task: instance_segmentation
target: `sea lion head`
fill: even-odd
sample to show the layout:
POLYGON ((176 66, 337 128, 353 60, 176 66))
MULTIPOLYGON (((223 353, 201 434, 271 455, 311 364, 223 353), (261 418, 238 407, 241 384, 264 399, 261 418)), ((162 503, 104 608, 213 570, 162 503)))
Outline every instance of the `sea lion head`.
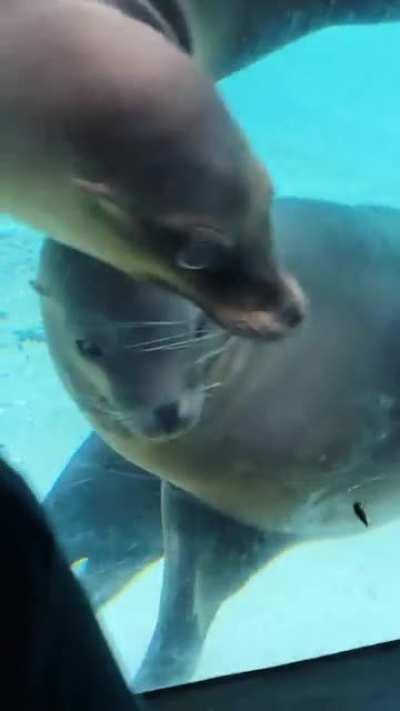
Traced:
POLYGON ((224 348, 227 337, 214 323, 210 324, 202 311, 190 301, 155 284, 133 280, 99 261, 51 241, 43 249, 39 278, 35 288, 40 293, 42 312, 50 350, 59 373, 67 389, 83 411, 104 430, 126 436, 138 435, 147 439, 169 439, 190 430, 199 420, 208 391, 207 374, 215 356, 224 348))
POLYGON ((8 161, 15 169, 18 195, 28 182, 35 224, 61 242, 69 244, 137 278, 156 281, 191 300, 228 331, 245 336, 268 339, 281 337, 301 322, 305 311, 305 299, 294 277, 287 275, 276 257, 270 215, 273 193, 271 181, 221 98, 212 80, 196 66, 195 60, 152 27, 128 17, 106 3, 40 3, 40 11, 25 13, 15 23, 11 45, 6 54, 13 78, 6 105, 8 161))
MULTIPOLYGON (((286 272, 276 258, 273 230, 270 216, 273 192, 267 172, 250 154, 245 154, 237 169, 228 171, 213 163, 181 167, 174 156, 166 160, 170 174, 162 177, 162 170, 155 160, 149 158, 146 170, 154 169, 144 192, 142 187, 134 192, 135 200, 125 199, 129 190, 125 187, 112 189, 109 184, 78 180, 77 185, 84 192, 89 193, 97 204, 102 220, 108 220, 112 229, 137 253, 131 275, 156 280, 193 301, 223 328, 237 335, 268 340, 280 338, 300 324, 306 314, 306 299, 294 276, 286 272), (137 194, 147 192, 142 200, 137 202, 137 194)), ((129 176, 124 185, 132 186, 136 181, 129 176)))
POLYGON ((71 119, 68 128, 79 159, 76 186, 97 207, 101 219, 110 220, 110 228, 131 248, 131 274, 156 279, 195 302, 228 331, 245 336, 269 339, 283 336, 303 320, 306 300, 294 277, 287 274, 276 258, 270 213, 273 196, 272 183, 267 171, 255 157, 246 139, 210 80, 196 67, 193 60, 159 35, 157 41, 146 38, 152 66, 136 72, 130 83, 130 72, 115 71, 109 84, 101 75, 98 91, 87 92, 71 119))

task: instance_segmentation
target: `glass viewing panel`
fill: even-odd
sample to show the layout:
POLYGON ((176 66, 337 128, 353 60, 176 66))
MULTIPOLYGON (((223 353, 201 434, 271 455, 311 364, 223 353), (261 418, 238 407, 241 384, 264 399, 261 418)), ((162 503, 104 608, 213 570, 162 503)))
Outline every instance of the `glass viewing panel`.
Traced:
MULTIPOLYGON (((399 586, 397 544, 400 531, 400 201, 398 170, 400 150, 400 23, 334 27, 317 31, 284 46, 217 83, 220 93, 274 182, 274 244, 279 260, 299 282, 309 301, 304 321, 283 337, 264 341, 231 336, 193 303, 152 280, 133 280, 92 258, 74 253, 4 212, 0 222, 0 440, 3 454, 21 471, 46 508, 76 575, 85 587, 125 675, 140 690, 282 664, 397 638, 399 586)), ((184 253, 182 270, 195 280, 200 261, 211 257, 204 245, 184 253)), ((239 216, 244 206, 232 204, 239 216)))

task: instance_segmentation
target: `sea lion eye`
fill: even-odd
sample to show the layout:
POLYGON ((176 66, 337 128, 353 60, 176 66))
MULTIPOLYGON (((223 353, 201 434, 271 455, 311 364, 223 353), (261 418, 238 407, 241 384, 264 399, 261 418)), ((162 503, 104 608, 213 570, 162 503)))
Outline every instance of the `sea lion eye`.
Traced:
POLYGON ((214 241, 196 238, 191 240, 180 249, 176 258, 176 263, 182 268, 188 270, 218 270, 226 263, 228 256, 224 245, 219 244, 214 241))
POLYGON ((79 351, 84 357, 89 358, 95 360, 100 359, 103 355, 103 350, 97 344, 86 339, 79 339, 75 342, 79 351))

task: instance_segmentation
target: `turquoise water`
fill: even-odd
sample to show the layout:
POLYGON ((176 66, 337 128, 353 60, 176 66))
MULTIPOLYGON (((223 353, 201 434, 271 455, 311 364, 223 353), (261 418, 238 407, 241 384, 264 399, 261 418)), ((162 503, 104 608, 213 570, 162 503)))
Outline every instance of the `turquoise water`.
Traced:
MULTIPOLYGON (((270 169, 279 195, 321 198, 352 204, 367 202, 400 207, 398 170, 400 154, 400 68, 397 49, 400 45, 400 25, 324 30, 281 50, 220 85, 227 102, 246 131, 256 151, 270 169)), ((394 638, 400 634, 397 609, 400 590, 397 547, 400 525, 394 524, 369 535, 347 540, 301 546, 283 555, 223 607, 210 632, 198 672, 199 678, 277 664, 394 638)), ((41 240, 28 229, 5 217, 0 221, 0 446, 24 474, 39 497, 43 497, 69 457, 90 430, 85 421, 63 391, 56 378, 46 351, 36 297, 29 284, 34 277, 41 240)), ((156 615, 162 570, 161 563, 145 573, 126 592, 104 608, 100 617, 130 678, 143 655, 156 615)))

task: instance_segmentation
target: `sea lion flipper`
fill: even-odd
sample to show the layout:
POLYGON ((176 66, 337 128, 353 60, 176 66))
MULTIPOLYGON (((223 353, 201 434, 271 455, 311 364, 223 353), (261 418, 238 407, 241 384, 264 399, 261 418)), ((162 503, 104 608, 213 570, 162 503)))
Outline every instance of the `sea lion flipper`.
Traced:
POLYGON ((162 512, 164 535, 164 573, 158 621, 145 657, 133 684, 135 691, 139 692, 189 681, 193 674, 209 627, 222 603, 245 584, 256 571, 293 542, 293 538, 285 535, 265 534, 254 528, 243 525, 198 501, 192 496, 164 481, 162 491, 162 512))
POLYGON ((94 432, 85 441, 64 469, 47 496, 44 503, 48 515, 55 528, 59 541, 70 564, 85 561, 78 571, 80 582, 87 591, 93 605, 99 607, 120 591, 122 587, 149 564, 161 557, 163 549, 160 510, 160 484, 159 479, 127 461, 107 446, 94 432))

